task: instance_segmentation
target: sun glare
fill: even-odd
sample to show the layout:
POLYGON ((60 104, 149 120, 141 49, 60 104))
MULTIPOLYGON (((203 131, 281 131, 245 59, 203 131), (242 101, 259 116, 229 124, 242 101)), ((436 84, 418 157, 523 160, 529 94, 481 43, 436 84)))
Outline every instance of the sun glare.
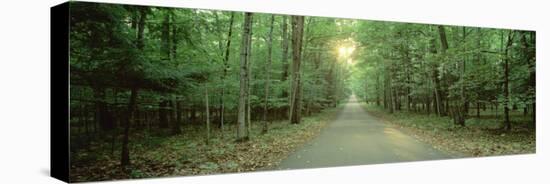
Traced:
POLYGON ((353 65, 353 61, 350 57, 349 59, 348 57, 347 64, 352 65, 353 65))
POLYGON ((340 47, 338 51, 339 51, 339 56, 342 57, 347 57, 352 56, 350 55, 354 52, 355 48, 356 47, 351 47, 343 46, 341 47, 340 47))
POLYGON ((339 50, 339 56, 343 57, 344 56, 345 56, 347 51, 346 47, 340 47, 339 50))

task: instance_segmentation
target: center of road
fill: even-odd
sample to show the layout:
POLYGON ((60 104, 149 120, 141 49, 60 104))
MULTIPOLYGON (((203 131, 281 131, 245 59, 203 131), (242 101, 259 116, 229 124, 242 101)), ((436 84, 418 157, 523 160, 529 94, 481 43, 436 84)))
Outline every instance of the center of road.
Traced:
POLYGON ((321 132, 319 136, 290 155, 279 164, 278 169, 296 169, 359 165, 414 161, 446 159, 453 157, 435 149, 431 146, 420 141, 384 123, 380 120, 364 111, 354 94, 352 95, 341 111, 333 121, 321 132))

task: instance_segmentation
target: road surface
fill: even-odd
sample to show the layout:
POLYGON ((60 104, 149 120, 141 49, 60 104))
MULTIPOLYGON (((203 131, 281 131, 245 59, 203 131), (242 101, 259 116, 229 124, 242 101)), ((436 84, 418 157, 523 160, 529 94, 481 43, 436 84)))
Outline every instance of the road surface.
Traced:
POLYGON ((435 149, 430 145, 421 142, 415 138, 411 137, 388 125, 364 111, 353 94, 342 111, 338 114, 336 119, 324 128, 320 135, 284 159, 277 168, 280 169, 295 169, 358 165, 386 163, 444 159, 452 157, 435 149))

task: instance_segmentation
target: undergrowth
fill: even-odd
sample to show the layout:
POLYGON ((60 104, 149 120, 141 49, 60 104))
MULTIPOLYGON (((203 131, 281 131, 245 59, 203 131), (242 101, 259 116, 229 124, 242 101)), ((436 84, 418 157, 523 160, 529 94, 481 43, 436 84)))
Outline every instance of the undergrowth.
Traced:
POLYGON ((101 141, 92 142, 86 148, 71 154, 71 168, 70 177, 72 182, 98 180, 105 180, 170 176, 200 175, 249 171, 273 168, 284 158, 298 147, 317 135, 336 113, 338 108, 326 110, 310 117, 303 117, 301 124, 290 124, 286 121, 277 121, 270 124, 268 133, 261 134, 261 122, 252 122, 251 137, 249 141, 241 142, 235 142, 236 128, 235 124, 227 126, 223 134, 220 129, 215 129, 209 143, 206 145, 206 128, 202 125, 185 125, 182 134, 173 136, 165 136, 161 133, 148 133, 148 131, 140 131, 134 130, 130 140, 130 154, 132 163, 129 169, 123 170, 119 167, 120 151, 120 144, 115 144, 113 151, 108 135, 101 141))
POLYGON ((535 153, 536 149, 535 139, 535 129, 525 120, 530 117, 524 117, 518 113, 511 116, 513 130, 507 132, 501 128, 501 121, 493 116, 482 116, 482 118, 471 117, 467 119, 465 127, 454 125, 452 121, 449 117, 440 117, 435 115, 431 115, 400 111, 391 114, 379 107, 372 105, 363 105, 364 109, 373 115, 399 128, 421 140, 430 143, 436 148, 452 154, 458 157, 475 157, 535 153))

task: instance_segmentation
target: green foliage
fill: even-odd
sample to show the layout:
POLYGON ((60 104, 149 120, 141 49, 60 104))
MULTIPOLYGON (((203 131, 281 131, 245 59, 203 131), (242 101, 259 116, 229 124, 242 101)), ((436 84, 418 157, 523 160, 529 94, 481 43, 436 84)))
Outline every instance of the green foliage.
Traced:
POLYGON ((460 116, 455 108, 472 108, 476 106, 506 106, 510 109, 522 109, 533 111, 532 106, 535 102, 534 89, 534 36, 533 32, 452 26, 442 26, 369 21, 362 21, 357 27, 356 39, 360 44, 358 57, 360 61, 352 72, 352 89, 364 101, 383 103, 387 109, 398 110, 404 109, 417 111, 421 109, 428 112, 427 105, 432 113, 436 113, 436 95, 434 91, 438 91, 440 100, 443 105, 441 110, 443 115, 460 116), (446 39, 442 39, 439 27, 443 28, 446 39), (448 44, 448 48, 442 47, 443 40, 448 44), (506 53, 508 42, 511 46, 506 53), (510 39, 506 37, 509 32, 511 36, 510 39), (505 70, 511 71, 506 75, 505 70), (509 61, 507 66, 504 61, 509 61), (508 84, 508 88, 503 84, 508 84))

